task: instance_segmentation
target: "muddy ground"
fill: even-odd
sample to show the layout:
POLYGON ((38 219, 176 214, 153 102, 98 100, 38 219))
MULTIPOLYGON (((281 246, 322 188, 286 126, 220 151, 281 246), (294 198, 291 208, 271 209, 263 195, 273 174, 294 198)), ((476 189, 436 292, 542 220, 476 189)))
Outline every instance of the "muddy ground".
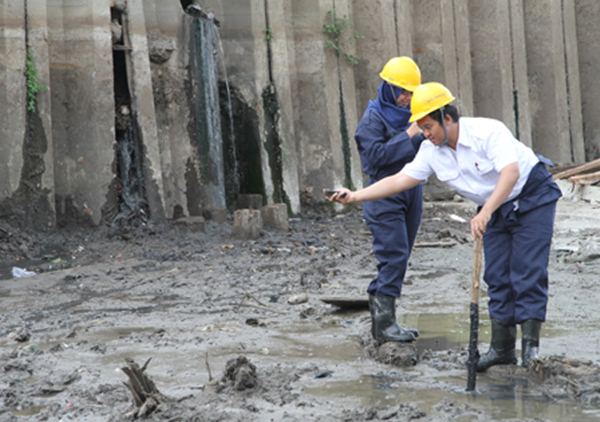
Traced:
MULTIPOLYGON (((0 247, 5 261, 0 267, 5 277, 14 264, 39 273, 33 277, 0 281, 0 420, 105 421, 131 420, 139 412, 126 385, 125 358, 142 365, 151 359, 145 371, 160 392, 158 408, 143 417, 149 420, 248 421, 478 420, 600 421, 600 313, 597 309, 600 270, 599 207, 581 202, 560 201, 551 265, 551 298, 541 346, 543 358, 532 371, 513 366, 494 368, 478 378, 476 394, 465 393, 471 251, 466 223, 474 208, 461 202, 428 203, 398 311, 403 323, 420 329, 421 336, 414 346, 377 348, 369 341, 369 315, 364 309, 345 311, 320 301, 319 297, 336 295, 365 297, 365 287, 375 273, 375 262, 370 253, 370 237, 357 208, 336 216, 329 208, 316 209, 290 221, 290 232, 267 231, 256 241, 235 240, 231 235, 231 223, 208 223, 204 234, 171 224, 144 228, 132 233, 112 233, 103 229, 66 231, 44 236, 25 234, 0 225, 0 247)), ((484 291, 481 303, 480 352, 486 351, 489 331, 484 291)))

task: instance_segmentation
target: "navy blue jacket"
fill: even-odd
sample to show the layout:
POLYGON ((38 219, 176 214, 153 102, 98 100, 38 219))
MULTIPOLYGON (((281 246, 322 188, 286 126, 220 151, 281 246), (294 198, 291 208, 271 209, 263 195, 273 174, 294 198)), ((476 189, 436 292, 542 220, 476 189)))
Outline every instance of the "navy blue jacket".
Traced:
POLYGON ((425 138, 421 133, 411 139, 405 132, 409 125, 408 120, 411 112, 406 112, 406 124, 397 130, 393 129, 378 112, 371 101, 358 124, 355 137, 362 164, 363 171, 369 176, 371 183, 398 172, 402 169, 404 165, 412 161, 421 143, 425 138))

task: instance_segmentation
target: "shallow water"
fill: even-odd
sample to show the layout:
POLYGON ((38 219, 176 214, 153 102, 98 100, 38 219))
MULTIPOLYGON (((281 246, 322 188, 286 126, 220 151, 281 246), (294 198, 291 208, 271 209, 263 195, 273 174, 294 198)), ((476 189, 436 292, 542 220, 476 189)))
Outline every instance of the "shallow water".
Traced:
MULTIPOLYGON (((529 394, 527 387, 520 385, 503 385, 486 383, 485 378, 479 380, 477 391, 474 395, 464 392, 464 378, 446 378, 442 388, 415 388, 414 383, 406 383, 402 379, 397 380, 392 376, 379 375, 379 376, 364 376, 353 380, 337 381, 330 381, 322 385, 304 388, 306 393, 319 397, 338 400, 359 401, 366 407, 382 407, 398 405, 411 402, 429 415, 436 414, 436 406, 443 407, 443 403, 448 400, 461 405, 467 405, 480 410, 497 420, 514 418, 518 419, 531 418, 560 422, 583 422, 600 420, 600 409, 584 409, 573 402, 553 402, 543 397, 529 394)), ((470 418, 462 419, 460 415, 465 417, 472 412, 465 408, 452 420, 474 420, 470 418)), ((473 410, 474 415, 479 414, 473 410)))

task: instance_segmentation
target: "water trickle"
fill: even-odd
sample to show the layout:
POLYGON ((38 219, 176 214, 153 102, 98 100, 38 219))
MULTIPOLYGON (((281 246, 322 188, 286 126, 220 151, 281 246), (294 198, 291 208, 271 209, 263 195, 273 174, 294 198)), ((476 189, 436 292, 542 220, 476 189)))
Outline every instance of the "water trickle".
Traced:
POLYGON ((118 189, 119 199, 119 212, 113 220, 113 225, 119 226, 144 224, 147 220, 148 214, 147 210, 148 206, 145 196, 143 168, 141 157, 142 153, 137 134, 137 124, 133 118, 122 131, 117 130, 117 145, 116 143, 118 177, 120 181, 120 185, 118 189))
POLYGON ((217 26, 216 28, 218 35, 218 42, 220 58, 220 68, 222 72, 226 98, 226 103, 228 134, 229 138, 228 142, 229 148, 228 153, 228 157, 231 161, 230 165, 231 167, 231 174, 234 179, 230 182, 235 192, 239 192, 239 176, 238 159, 235 146, 236 145, 234 120, 231 90, 228 77, 227 70, 224 60, 224 50, 219 28, 217 26))
POLYGON ((214 21, 195 17, 192 22, 192 37, 190 57, 190 71, 193 90, 192 95, 192 108, 194 115, 192 139, 193 139, 199 155, 201 183, 203 187, 207 206, 214 208, 225 208, 223 158, 217 68, 217 60, 219 48, 219 33, 214 21))

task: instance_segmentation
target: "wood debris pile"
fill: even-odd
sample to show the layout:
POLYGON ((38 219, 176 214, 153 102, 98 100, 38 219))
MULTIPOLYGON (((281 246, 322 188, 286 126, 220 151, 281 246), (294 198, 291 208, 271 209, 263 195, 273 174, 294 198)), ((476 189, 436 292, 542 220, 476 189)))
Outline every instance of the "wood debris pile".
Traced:
POLYGON ((585 185, 593 185, 600 182, 600 158, 565 170, 557 172, 553 176, 555 180, 567 179, 570 183, 585 185))

